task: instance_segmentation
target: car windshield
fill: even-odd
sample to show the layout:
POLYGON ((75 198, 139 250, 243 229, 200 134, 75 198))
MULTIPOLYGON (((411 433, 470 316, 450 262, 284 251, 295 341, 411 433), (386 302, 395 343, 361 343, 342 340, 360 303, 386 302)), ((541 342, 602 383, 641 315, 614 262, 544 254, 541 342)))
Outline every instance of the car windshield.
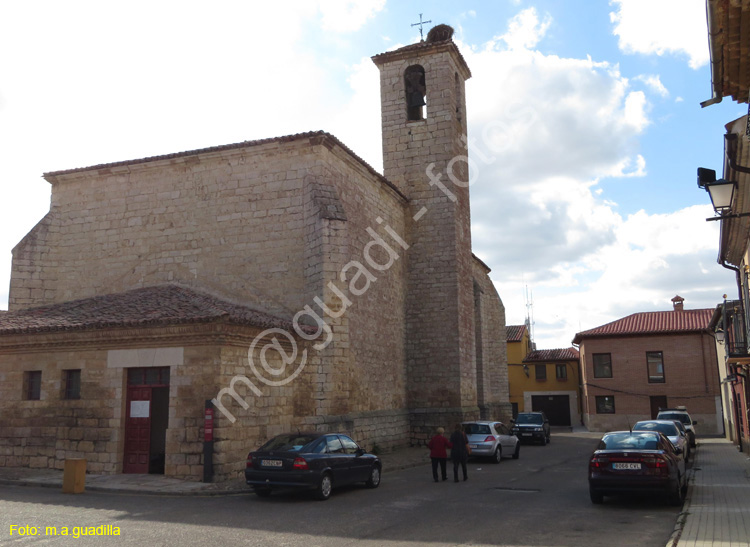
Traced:
POLYGON ((688 415, 680 413, 670 413, 666 414, 661 412, 658 416, 658 419, 673 420, 677 420, 684 424, 690 425, 691 423, 690 417, 688 415))
POLYGON ((543 422, 542 416, 538 414, 519 414, 516 419, 516 424, 542 424, 543 422))
POLYGON ((652 433, 624 432, 605 435, 601 440, 597 448, 600 450, 616 450, 620 449, 629 450, 654 450, 658 449, 658 437, 652 433))
POLYGON ((469 435, 478 434, 482 434, 487 435, 491 433, 489 425, 485 424, 470 423, 468 424, 464 424, 464 429, 465 433, 469 435))
POLYGON ((258 451, 291 451, 298 452, 305 446, 309 444, 319 437, 316 435, 292 434, 284 434, 273 438, 261 447, 258 451))
POLYGON ((679 434, 676 426, 672 424, 664 423, 666 424, 651 422, 637 422, 633 428, 633 430, 642 431, 657 431, 662 433, 667 436, 678 436, 679 434))

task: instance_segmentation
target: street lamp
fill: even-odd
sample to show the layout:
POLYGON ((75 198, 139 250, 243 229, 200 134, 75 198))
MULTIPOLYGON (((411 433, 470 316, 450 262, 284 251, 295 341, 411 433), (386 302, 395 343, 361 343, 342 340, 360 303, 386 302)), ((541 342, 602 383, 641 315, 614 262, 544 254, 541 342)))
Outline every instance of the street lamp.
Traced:
POLYGON ((718 329, 720 330, 715 331, 715 338, 718 343, 723 344, 725 339, 725 333, 722 329, 718 329))
POLYGON ((713 183, 709 183, 705 184, 705 188, 708 192, 710 196, 714 210, 721 215, 731 212, 732 200, 737 183, 733 181, 727 181, 723 179, 720 179, 713 183))
POLYGON ((750 213, 732 213, 732 204, 737 182, 723 179, 716 179, 716 171, 704 168, 698 168, 698 186, 704 189, 708 192, 712 202, 713 207, 718 216, 712 218, 706 219, 708 221, 719 220, 727 218, 736 218, 750 215, 750 213))

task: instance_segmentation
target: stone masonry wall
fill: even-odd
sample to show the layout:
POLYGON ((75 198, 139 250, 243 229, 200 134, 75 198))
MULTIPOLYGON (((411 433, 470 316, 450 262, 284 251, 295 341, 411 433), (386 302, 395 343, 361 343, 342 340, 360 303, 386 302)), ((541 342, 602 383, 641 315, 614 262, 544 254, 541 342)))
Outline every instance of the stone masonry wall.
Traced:
POLYGON ((454 45, 442 43, 402 52, 397 50, 374 58, 381 75, 381 111, 383 138, 384 175, 406 193, 410 201, 407 224, 409 257, 406 321, 408 389, 409 405, 415 416, 412 426, 412 440, 419 442, 433 433, 435 428, 447 419, 451 421, 478 415, 474 347, 474 307, 467 164, 459 158, 466 154, 461 138, 466 134, 464 80, 470 76, 454 45), (419 65, 424 69, 426 86, 426 116, 425 120, 409 121, 407 115, 404 74, 411 65, 419 65), (435 178, 442 179, 442 184, 434 183, 435 178))
POLYGON ((474 280, 476 285, 475 302, 475 312, 478 318, 475 322, 477 350, 477 380, 480 412, 482 419, 500 420, 508 423, 513 414, 509 399, 509 388, 505 315, 505 308, 489 276, 489 269, 475 259, 474 264, 474 280))
POLYGON ((15 248, 9 306, 10 310, 124 291, 138 287, 175 281, 199 287, 246 302, 275 314, 286 314, 301 307, 304 293, 304 266, 302 200, 303 180, 315 158, 315 149, 305 140, 266 144, 173 159, 47 177, 52 181, 52 213, 55 225, 47 229, 36 228, 15 248))
MULTIPOLYGON (((108 350, 79 348, 20 353, 0 353, 0 466, 17 466, 62 469, 66 458, 86 458, 88 472, 109 474, 122 472, 125 428, 125 388, 127 384, 127 368, 108 365, 108 350), (81 399, 65 400, 63 394, 63 374, 65 369, 81 369, 81 399), (26 400, 23 391, 25 371, 42 371, 41 396, 40 400, 26 400)), ((170 395, 168 427, 166 433, 165 476, 201 480, 203 473, 202 449, 203 404, 216 394, 215 372, 218 367, 218 350, 211 346, 185 347, 182 365, 170 367, 170 395)))

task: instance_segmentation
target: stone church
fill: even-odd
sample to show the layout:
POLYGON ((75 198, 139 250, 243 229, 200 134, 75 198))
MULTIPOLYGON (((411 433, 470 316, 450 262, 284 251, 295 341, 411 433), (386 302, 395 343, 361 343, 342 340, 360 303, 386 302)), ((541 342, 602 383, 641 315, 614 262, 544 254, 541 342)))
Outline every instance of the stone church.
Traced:
POLYGON ((490 269, 472 253, 466 135, 465 82, 472 73, 443 25, 424 41, 372 57, 380 72, 384 174, 379 174, 331 133, 311 132, 44 174, 52 189, 50 211, 14 249, 8 312, 0 312, 0 465, 62 468, 65 458, 85 458, 90 473, 157 473, 200 481, 204 474, 204 454, 211 454, 215 480, 238 477, 248 451, 279 432, 298 429, 343 430, 369 449, 424 443, 438 426, 448 427, 463 419, 509 419, 504 307, 488 275, 490 269))

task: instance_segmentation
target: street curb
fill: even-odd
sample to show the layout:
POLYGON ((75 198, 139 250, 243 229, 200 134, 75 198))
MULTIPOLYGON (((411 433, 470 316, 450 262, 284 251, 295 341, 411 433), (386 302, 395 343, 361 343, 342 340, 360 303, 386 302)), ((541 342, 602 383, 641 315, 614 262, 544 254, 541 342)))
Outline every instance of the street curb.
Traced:
MULTIPOLYGON (((237 488, 225 490, 212 490, 208 489, 189 491, 158 491, 143 489, 135 489, 113 488, 104 486, 90 485, 86 485, 84 491, 122 494, 157 496, 175 496, 182 497, 186 496, 207 497, 228 496, 246 494, 252 494, 253 490, 248 486, 244 488, 237 488)), ((17 480, 5 479, 0 479, 0 485, 11 486, 36 487, 62 489, 62 482, 43 482, 21 479, 17 480)), ((430 462, 412 462, 389 467, 383 470, 384 474, 426 465, 430 462)))
MULTIPOLYGON (((84 488, 84 492, 99 492, 121 494, 146 495, 151 496, 211 496, 236 495, 246 493, 252 493, 252 489, 210 490, 200 490, 185 492, 156 491, 143 489, 133 489, 113 488, 104 486, 88 485, 84 488)), ((35 487, 58 489, 62 489, 62 483, 48 483, 25 480, 16 480, 0 479, 0 485, 12 486, 35 487)))
MULTIPOLYGON (((689 472, 688 481, 688 487, 682 509, 678 516, 672 533, 665 547, 677 547, 681 538, 689 512, 692 499, 695 470, 691 468, 689 472)), ((693 465, 695 465, 695 459, 693 459, 693 465)))

